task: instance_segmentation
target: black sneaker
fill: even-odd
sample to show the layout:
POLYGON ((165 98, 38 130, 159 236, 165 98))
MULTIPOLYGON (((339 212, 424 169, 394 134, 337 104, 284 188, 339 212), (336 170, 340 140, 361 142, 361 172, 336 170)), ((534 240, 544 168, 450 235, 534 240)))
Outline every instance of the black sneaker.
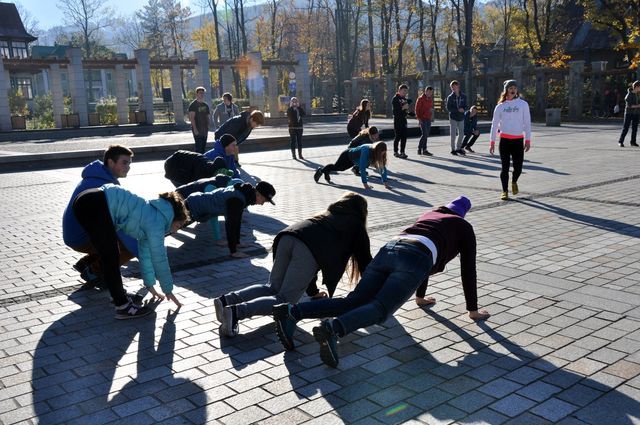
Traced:
POLYGON ((312 331, 315 339, 320 345, 320 356, 322 361, 327 365, 334 368, 338 367, 339 359, 337 349, 337 338, 329 321, 325 320, 321 322, 320 326, 314 327, 312 331))
POLYGON ((465 147, 464 149, 471 153, 475 153, 475 151, 471 149, 473 148, 469 147, 465 147))
POLYGON ((463 149, 461 149, 457 151, 458 154, 464 156, 466 156, 466 154, 463 149))
POLYGON ((451 151, 451 155, 457 156, 458 155, 457 151, 453 150, 451 151))
POLYGON ((408 154, 407 156, 406 153, 405 154, 404 152, 400 154, 399 158, 403 159, 407 159, 408 158, 408 154))
POLYGON ((115 319, 121 320, 138 318, 146 316, 150 314, 153 310, 145 306, 141 306, 137 305, 132 302, 129 302, 120 308, 116 307, 115 319))
POLYGON ((424 150, 423 153, 424 155, 428 156, 432 156, 434 155, 427 150, 424 150))
POLYGON ((639 145, 636 143, 630 143, 630 146, 637 147, 639 147, 640 145, 639 145))
POLYGON ((276 332, 279 339, 286 350, 293 350, 295 347, 293 337, 297 321, 290 315, 291 305, 287 303, 280 304, 273 307, 273 317, 275 322, 276 332))
POLYGON ((330 175, 328 171, 323 171, 323 175, 325 180, 327 183, 331 183, 330 175))
POLYGON ((619 147, 624 147, 624 143, 620 142, 619 145, 619 147))
POLYGON ((237 315, 235 306, 228 306, 223 308, 222 313, 221 323, 220 330, 221 335, 228 337, 233 337, 237 336, 239 332, 239 328, 237 315))
POLYGON ((216 316, 216 318, 220 324, 223 320, 223 310, 227 305, 225 301, 224 295, 221 296, 217 298, 214 298, 214 305, 216 316))
POLYGON ((394 152, 394 157, 395 157, 399 158, 400 156, 401 155, 397 152, 394 152))
POLYGON ((424 152, 420 149, 417 150, 417 155, 422 155, 423 153, 424 152))
POLYGON ((323 174, 322 167, 319 167, 314 174, 314 179, 316 183, 318 183, 320 178, 322 175, 323 174))

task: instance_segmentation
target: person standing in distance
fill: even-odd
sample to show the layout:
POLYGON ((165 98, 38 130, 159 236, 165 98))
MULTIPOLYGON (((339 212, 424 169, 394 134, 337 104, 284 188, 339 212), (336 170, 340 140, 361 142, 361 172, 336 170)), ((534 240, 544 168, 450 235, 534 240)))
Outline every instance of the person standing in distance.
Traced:
POLYGON ((190 122, 195 144, 195 152, 204 154, 206 146, 210 120, 210 109, 208 104, 204 100, 205 87, 196 87, 196 99, 191 102, 188 109, 190 122))
POLYGON ((460 84, 457 80, 453 80, 450 84, 451 92, 446 101, 446 107, 449 114, 451 145, 451 155, 465 155, 465 151, 461 149, 464 135, 464 113, 467 107, 467 98, 460 90, 460 84))
POLYGON ((499 147, 501 162, 501 170, 500 177, 502 188, 501 200, 508 200, 508 187, 510 162, 513 161, 512 190, 513 195, 517 195, 519 191, 517 182, 522 172, 524 153, 529 151, 531 140, 531 119, 528 103, 519 97, 516 80, 508 80, 504 82, 504 87, 494 111, 490 136, 490 154, 494 155, 495 143, 498 131, 500 132, 499 147))
POLYGON ((407 116, 409 113, 409 102, 406 98, 408 91, 408 86, 405 84, 401 84, 392 100, 392 107, 394 122, 394 129, 395 135, 394 142, 394 156, 400 158, 405 159, 408 157, 405 152, 407 137, 407 116), (400 152, 398 149, 400 143, 400 152))
POLYGON ((636 141, 638 127, 640 119, 640 81, 635 81, 632 85, 632 87, 628 89, 628 93, 625 98, 625 107, 623 127, 621 135, 619 139, 619 146, 624 148, 624 140, 629 129, 631 126, 631 136, 630 145, 638 148, 637 139, 636 141))
POLYGON ((417 99, 415 110, 416 115, 421 131, 421 137, 418 146, 418 155, 422 155, 433 156, 427 149, 427 143, 434 116, 433 91, 433 87, 427 85, 422 95, 417 99))
POLYGON ((225 92, 222 97, 222 103, 218 104, 215 109, 213 115, 213 130, 215 131, 226 121, 240 113, 237 105, 233 103, 233 99, 231 93, 225 92))

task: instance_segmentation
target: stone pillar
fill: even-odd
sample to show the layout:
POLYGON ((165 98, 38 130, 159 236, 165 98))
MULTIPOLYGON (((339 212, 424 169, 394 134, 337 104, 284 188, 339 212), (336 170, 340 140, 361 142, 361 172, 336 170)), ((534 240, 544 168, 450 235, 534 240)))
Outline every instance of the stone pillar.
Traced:
POLYGON ((67 50, 67 56, 69 60, 68 71, 68 77, 69 87, 72 103, 73 112, 79 115, 80 126, 88 126, 88 112, 87 95, 85 85, 84 74, 82 64, 82 53, 80 48, 71 48, 67 50))
POLYGON ((322 90, 323 106, 325 113, 331 113, 332 111, 333 92, 332 83, 330 80, 323 80, 321 83, 322 90))
POLYGON ((351 111, 355 109, 360 103, 361 98, 360 91, 360 83, 362 79, 361 77, 353 77, 351 80, 351 87, 350 96, 351 102, 346 105, 347 111, 351 111))
POLYGON ((109 94, 108 84, 107 81, 106 70, 104 69, 100 69, 101 84, 102 88, 101 93, 101 97, 107 97, 109 94))
POLYGON ((174 119, 176 124, 180 125, 185 124, 184 114, 184 110, 182 94, 182 90, 181 79, 182 77, 180 65, 173 65, 171 69, 171 87, 172 103, 174 114, 174 119))
POLYGON ((543 68, 536 68, 535 73, 535 87, 536 91, 535 100, 535 110, 537 115, 542 116, 544 113, 546 107, 547 85, 546 76, 543 68))
POLYGON ((568 86, 569 102, 569 119, 577 119, 581 117, 583 113, 583 77, 585 61, 581 60, 576 61, 572 61, 569 63, 570 67, 569 72, 568 86))
POLYGON ((11 110, 9 107, 9 91, 11 88, 11 82, 9 79, 9 72, 4 67, 2 57, 0 54, 0 131, 11 131, 11 110))
POLYGON ((297 63, 294 67, 294 71, 296 75, 296 94, 302 104, 307 105, 307 113, 310 114, 311 110, 311 84, 309 75, 308 54, 306 53, 297 53, 296 56, 297 63))
POLYGON ((408 92, 407 97, 413 101, 413 102, 415 102, 410 105, 410 110, 413 110, 415 107, 415 103, 418 97, 418 81, 416 77, 414 76, 409 76, 411 77, 406 77, 407 79, 407 84, 409 89, 408 92))
POLYGON ((392 75, 388 74, 385 77, 385 93, 386 99, 385 104, 385 114, 387 118, 393 117, 392 108, 392 99, 396 92, 397 87, 395 86, 392 75))
POLYGON ((350 109, 351 105, 355 102, 352 98, 352 81, 350 80, 346 80, 343 82, 344 96, 344 104, 342 105, 345 110, 349 113, 350 113, 350 109))
POLYGON ((498 82, 495 76, 489 74, 486 79, 486 83, 487 87, 486 89, 487 107, 489 115, 493 117, 493 112, 497 103, 498 94, 498 89, 499 87, 501 92, 502 88, 502 82, 498 82))
MULTIPOLYGON (((271 65, 268 70, 268 99, 270 116, 273 118, 279 116, 279 110, 278 87, 278 67, 274 65, 271 65)), ((300 101, 308 105, 309 109, 310 107, 310 101, 302 100, 300 101)), ((306 112, 311 113, 310 109, 306 112)))
POLYGON ((12 131, 11 119, 11 115, 9 101, 10 80, 8 71, 4 67, 2 56, 0 54, 0 131, 12 131))
POLYGON ((384 111, 385 105, 384 93, 385 83, 384 79, 380 78, 374 78, 373 81, 373 87, 372 91, 373 95, 374 108, 374 113, 378 113, 384 111))
POLYGON ((62 84, 62 77, 59 64, 51 64, 49 71, 50 80, 49 82, 50 90, 52 97, 53 115, 56 127, 61 129, 62 125, 61 115, 64 114, 64 96, 62 84))
POLYGON ((153 96, 151 78, 149 49, 138 49, 134 51, 134 55, 137 61, 135 66, 136 74, 139 104, 138 109, 146 112, 146 124, 153 124, 154 120, 153 105, 153 96))
POLYGON ((519 66, 514 66, 512 67, 513 75, 513 79, 516 80, 518 89, 521 93, 524 89, 523 72, 522 73, 523 67, 519 66))
POLYGON ((211 108, 211 83, 209 61, 208 50, 199 50, 194 52, 195 57, 197 62, 196 67, 196 77, 197 85, 203 86, 206 89, 205 93, 204 100, 211 108))
POLYGON ((608 61, 595 61, 591 63, 592 65, 591 85, 592 87, 592 113, 601 114, 605 111, 604 98, 604 75, 600 73, 606 70, 608 61))
POLYGON ((43 88, 44 94, 46 94, 50 92, 48 70, 44 69, 41 72, 42 77, 43 81, 43 88))
POLYGON ((250 52, 247 56, 248 60, 247 77, 247 85, 249 96, 250 106, 256 107, 259 111, 264 109, 264 80, 262 74, 262 60, 260 52, 250 52))
POLYGON ((129 111, 128 102, 127 77, 127 72, 122 64, 115 64, 115 85, 116 107, 118 120, 118 124, 128 124, 128 115, 129 111))
POLYGON ((233 96, 237 95, 233 89, 233 74, 231 66, 226 64, 222 66, 221 75, 221 89, 223 93, 228 91, 233 96))

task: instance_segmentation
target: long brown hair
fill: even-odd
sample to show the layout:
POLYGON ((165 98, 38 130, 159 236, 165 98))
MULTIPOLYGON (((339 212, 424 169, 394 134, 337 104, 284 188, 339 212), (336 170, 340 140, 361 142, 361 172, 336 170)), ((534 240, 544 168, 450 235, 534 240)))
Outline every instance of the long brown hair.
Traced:
POLYGON ((179 193, 175 191, 170 192, 164 192, 159 194, 159 198, 163 199, 167 201, 171 204, 174 214, 173 221, 190 221, 190 215, 183 198, 179 193))
MULTIPOLYGON (((337 213, 347 213, 357 217, 361 220, 364 231, 368 238, 367 229, 368 203, 365 197, 354 192, 345 192, 338 200, 330 204, 325 212, 317 215, 316 217, 321 217, 331 215, 337 213)), ((351 254, 347 268, 347 275, 351 285, 356 284, 360 278, 360 268, 356 256, 351 254)))
MULTIPOLYGON (((506 101, 507 97, 508 90, 506 89, 504 90, 503 90, 499 97, 498 102, 498 104, 500 104, 506 101)), ((516 96, 515 94, 514 99, 519 97, 519 93, 520 92, 516 91, 516 96)))
POLYGON ((359 106, 358 105, 357 110, 361 111, 362 112, 366 110, 367 105, 370 103, 368 99, 362 99, 359 106))
POLYGON ((381 141, 379 141, 372 144, 370 148, 370 164, 379 170, 386 168, 387 160, 387 144, 381 141))

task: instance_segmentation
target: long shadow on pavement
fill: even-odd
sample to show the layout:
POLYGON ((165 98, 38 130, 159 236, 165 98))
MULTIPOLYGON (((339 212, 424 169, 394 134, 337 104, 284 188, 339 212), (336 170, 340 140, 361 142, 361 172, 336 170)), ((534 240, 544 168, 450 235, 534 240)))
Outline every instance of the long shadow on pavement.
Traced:
POLYGON ((174 377, 172 369, 176 338, 175 313, 159 319, 162 330, 156 347, 155 331, 158 326, 155 315, 130 321, 118 321, 112 318, 113 308, 105 306, 106 299, 103 295, 91 296, 89 291, 74 292, 69 298, 81 306, 53 323, 45 330, 36 347, 33 361, 32 384, 34 409, 40 424, 104 423, 123 419, 130 423, 135 423, 137 413, 146 417, 137 419, 145 422, 150 420, 145 411, 157 421, 206 405, 206 397, 201 387, 187 379, 174 377), (134 343, 138 344, 136 353, 125 354, 134 343))
POLYGON ((637 399, 637 390, 617 390, 573 371, 566 370, 513 343, 492 328, 490 323, 480 323, 477 337, 427 308, 427 314, 455 334, 456 338, 441 327, 425 327, 410 331, 423 337, 417 341, 394 317, 381 326, 373 326, 341 340, 339 347, 341 358, 337 370, 320 363, 317 343, 298 346, 297 351, 284 353, 284 362, 289 372, 290 385, 298 398, 299 404, 312 405, 323 412, 333 412, 342 422, 366 421, 388 423, 400 423, 414 419, 429 423, 503 423, 513 418, 514 424, 550 424, 565 419, 567 424, 577 423, 575 419, 594 425, 632 425, 640 416, 640 404, 637 399))
POLYGON ((534 208, 553 213, 558 215, 560 219, 578 224, 585 224, 592 227, 609 232, 617 233, 625 236, 640 237, 640 227, 630 224, 606 218, 598 217, 580 213, 539 201, 531 199, 518 199, 517 202, 534 208))

